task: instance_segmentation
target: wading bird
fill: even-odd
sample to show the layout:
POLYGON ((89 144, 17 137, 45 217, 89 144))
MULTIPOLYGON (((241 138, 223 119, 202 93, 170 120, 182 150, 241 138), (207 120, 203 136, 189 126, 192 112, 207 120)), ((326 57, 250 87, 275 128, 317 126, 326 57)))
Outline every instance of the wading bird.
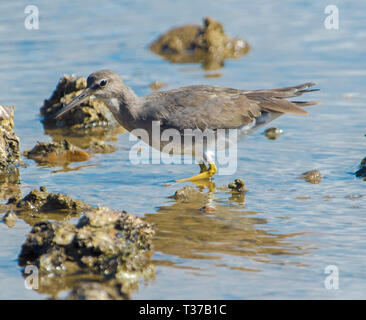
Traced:
POLYGON ((134 129, 143 129, 147 131, 149 138, 147 142, 151 146, 158 145, 161 152, 168 141, 155 141, 152 132, 152 123, 158 122, 162 131, 173 128, 182 137, 178 154, 189 154, 196 158, 200 166, 201 172, 196 176, 176 181, 192 181, 210 178, 217 172, 212 149, 217 142, 213 145, 209 143, 203 143, 198 149, 196 145, 185 148, 184 143, 184 133, 187 129, 204 131, 208 129, 216 132, 220 129, 234 129, 239 130, 241 134, 247 135, 269 122, 286 113, 291 114, 304 115, 308 113, 301 107, 315 105, 321 102, 289 101, 285 99, 299 96, 305 93, 318 90, 309 88, 316 84, 311 82, 291 87, 262 90, 244 90, 205 85, 194 85, 166 91, 162 91, 139 97, 126 85, 118 74, 111 70, 100 70, 89 75, 86 89, 71 102, 57 113, 55 117, 59 118, 64 114, 92 96, 104 101, 118 122, 126 129, 133 132, 134 129))

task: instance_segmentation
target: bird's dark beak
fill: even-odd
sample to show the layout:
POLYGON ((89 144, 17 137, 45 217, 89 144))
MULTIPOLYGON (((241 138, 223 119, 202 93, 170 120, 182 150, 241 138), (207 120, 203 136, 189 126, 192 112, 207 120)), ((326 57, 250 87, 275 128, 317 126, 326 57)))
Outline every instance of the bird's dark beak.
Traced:
POLYGON ((92 94, 90 88, 86 88, 82 93, 77 96, 68 104, 63 108, 55 115, 55 119, 58 119, 67 112, 76 107, 83 102, 89 98, 92 94))

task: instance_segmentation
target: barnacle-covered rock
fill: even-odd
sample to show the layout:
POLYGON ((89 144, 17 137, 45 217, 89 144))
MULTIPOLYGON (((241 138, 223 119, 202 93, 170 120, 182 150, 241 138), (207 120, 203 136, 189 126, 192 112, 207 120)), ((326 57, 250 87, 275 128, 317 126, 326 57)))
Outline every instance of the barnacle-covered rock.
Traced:
POLYGON ((20 162, 20 153, 19 148, 20 140, 14 132, 14 107, 0 106, 0 174, 8 171, 16 164, 20 162))
POLYGON ((19 144, 20 146, 20 141, 14 131, 14 106, 10 107, 0 105, 0 199, 6 199, 11 196, 18 194, 20 191, 18 186, 19 182, 19 169, 16 165, 21 163, 20 153, 19 144))
POLYGON ((154 269, 150 261, 150 257, 148 253, 151 249, 154 232, 152 225, 124 211, 116 211, 105 208, 99 208, 87 212, 75 225, 67 222, 40 222, 34 225, 22 247, 19 259, 19 266, 34 265, 39 269, 40 276, 47 279, 45 287, 41 291, 47 292, 52 285, 52 275, 59 279, 61 277, 73 277, 74 281, 69 284, 70 288, 61 288, 65 290, 74 288, 69 298, 82 298, 89 299, 97 297, 111 299, 124 298, 139 279, 150 279, 154 277, 154 269), (104 294, 97 294, 97 288, 103 288, 104 294), (98 284, 89 282, 98 279, 98 284), (81 281, 86 281, 90 284, 80 284, 81 281))
POLYGON ((109 126, 107 125, 119 126, 105 104, 99 100, 91 98, 80 104, 80 106, 69 112, 60 119, 56 121, 54 118, 57 112, 67 104, 69 103, 86 88, 86 79, 82 77, 79 77, 64 75, 60 80, 56 88, 50 98, 45 100, 40 112, 43 119, 43 123, 47 126, 53 126, 57 124, 58 127, 68 128, 73 130, 91 128, 101 126, 109 126))
POLYGON ((33 190, 23 198, 19 200, 12 198, 8 199, 8 204, 11 205, 20 211, 30 211, 33 213, 53 212, 58 211, 77 214, 87 211, 92 207, 79 200, 75 200, 68 196, 64 194, 60 193, 49 193, 45 187, 40 187, 39 191, 38 189, 33 190))
POLYGON ((195 188, 191 186, 186 186, 181 189, 176 190, 175 194, 171 197, 177 200, 184 202, 201 199, 205 199, 206 197, 207 196, 195 188))

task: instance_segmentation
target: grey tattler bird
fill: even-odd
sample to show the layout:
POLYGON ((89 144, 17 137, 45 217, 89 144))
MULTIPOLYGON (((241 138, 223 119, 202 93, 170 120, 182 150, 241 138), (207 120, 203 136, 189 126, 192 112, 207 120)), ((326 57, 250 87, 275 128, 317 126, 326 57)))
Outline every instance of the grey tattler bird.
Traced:
MULTIPOLYGON (((321 102, 290 101, 286 100, 318 89, 308 89, 316 83, 311 82, 291 87, 262 90, 243 90, 206 85, 194 85, 166 91, 156 92, 139 98, 123 81, 119 75, 111 70, 100 70, 89 75, 87 82, 87 88, 71 102, 57 113, 55 118, 59 118, 64 114, 92 96, 104 101, 118 122, 129 131, 136 129, 145 129, 148 133, 148 142, 153 148, 157 145, 152 136, 152 122, 157 121, 160 125, 160 130, 172 129, 180 135, 182 146, 178 151, 173 153, 193 155, 200 164, 201 171, 198 175, 177 181, 191 181, 213 177, 217 170, 211 151, 212 146, 202 145, 202 152, 191 152, 198 149, 193 146, 187 151, 184 147, 183 139, 186 129, 198 129, 202 132, 206 129, 212 129, 214 133, 219 129, 239 129, 241 134, 247 135, 269 122, 286 113, 291 114, 304 115, 308 113, 301 107, 315 105, 321 102)), ((158 145, 161 152, 168 142, 160 138, 158 145)))

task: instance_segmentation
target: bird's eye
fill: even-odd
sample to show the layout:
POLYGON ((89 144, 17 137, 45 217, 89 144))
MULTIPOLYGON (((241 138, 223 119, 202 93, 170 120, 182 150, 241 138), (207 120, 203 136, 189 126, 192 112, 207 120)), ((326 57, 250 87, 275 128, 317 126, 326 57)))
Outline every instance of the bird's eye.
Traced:
POLYGON ((101 86, 99 87, 103 87, 106 86, 107 82, 107 80, 101 80, 99 84, 101 86))

